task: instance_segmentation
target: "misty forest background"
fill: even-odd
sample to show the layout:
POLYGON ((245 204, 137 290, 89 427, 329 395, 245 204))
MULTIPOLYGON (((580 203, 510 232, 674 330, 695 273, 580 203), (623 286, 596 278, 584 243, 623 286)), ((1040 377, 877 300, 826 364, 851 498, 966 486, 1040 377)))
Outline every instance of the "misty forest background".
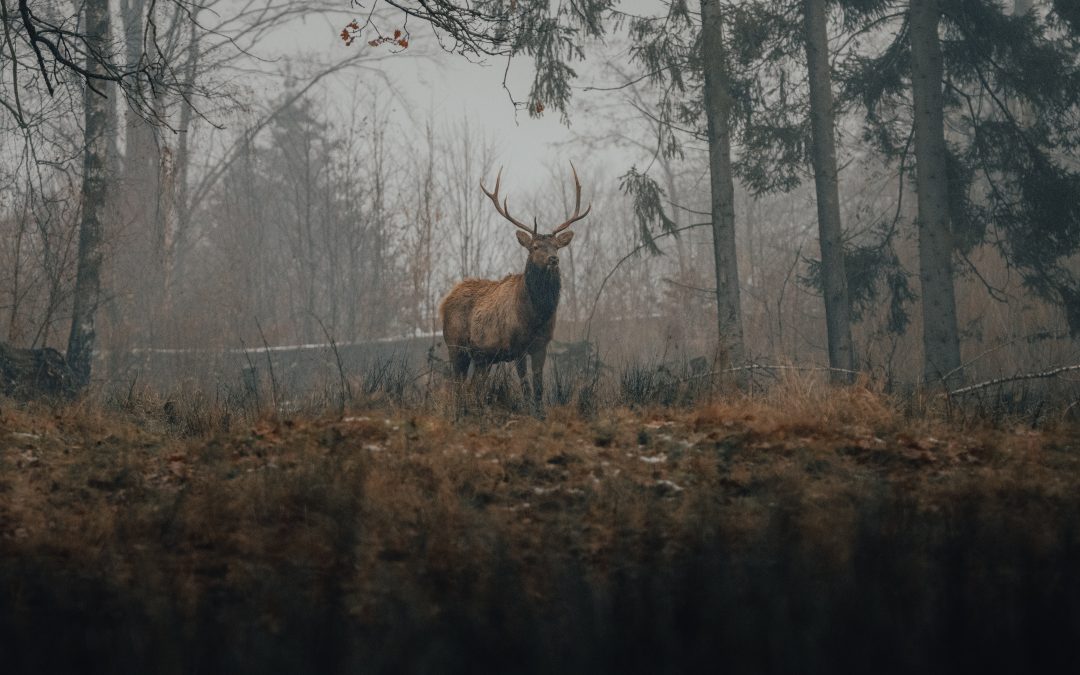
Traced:
MULTIPOLYGON (((418 339, 434 347, 431 364, 438 369, 437 302, 461 277, 499 277, 523 268, 523 252, 478 188, 507 163, 504 185, 514 212, 550 225, 573 210, 572 160, 594 209, 563 256, 563 292, 556 338, 563 346, 590 340, 592 353, 607 365, 707 363, 709 372, 735 372, 749 364, 817 369, 842 382, 858 372, 888 390, 923 383, 947 388, 1078 364, 1080 208, 1080 10, 1067 0, 824 0, 660 2, 485 0, 475 3, 230 1, 1 1, 0 98, 0 343, 65 353, 78 387, 129 388, 152 350, 207 350, 418 339), (552 160, 512 156, 478 114, 429 108, 400 68, 436 73, 451 59, 528 71, 525 86, 506 85, 503 116, 558 116, 573 132, 552 160), (277 60, 272 36, 299 24, 330 27, 309 60, 277 60)), ((232 372, 170 372, 167 386, 232 377, 232 372)))
POLYGON ((1080 314, 1080 5, 1073 0, 364 0, 0 0, 0 647, 6 672, 808 672, 1080 672, 1080 456, 1077 439, 1080 314), (499 174, 513 214, 548 231, 573 211, 572 161, 592 208, 561 255, 562 298, 547 365, 546 408, 529 417, 509 367, 484 391, 448 387, 436 306, 459 279, 522 272, 525 252, 480 189, 499 174))

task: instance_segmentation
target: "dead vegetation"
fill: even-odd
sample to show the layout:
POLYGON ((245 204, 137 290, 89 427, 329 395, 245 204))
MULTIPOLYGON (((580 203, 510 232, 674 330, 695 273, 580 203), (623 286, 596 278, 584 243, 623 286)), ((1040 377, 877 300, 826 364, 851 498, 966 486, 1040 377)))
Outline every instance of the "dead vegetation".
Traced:
POLYGON ((896 401, 862 388, 822 391, 794 381, 766 396, 702 404, 689 408, 604 408, 585 418, 572 407, 553 408, 545 422, 507 412, 463 419, 384 406, 327 415, 267 415, 183 430, 153 402, 109 410, 88 402, 55 409, 0 402, 0 648, 13 672, 80 670, 89 662, 111 672, 255 671, 260 672, 553 672, 586 671, 677 672, 726 666, 740 672, 831 670, 920 671, 984 666, 991 669, 1077 666, 1070 641, 1080 629, 1080 452, 1074 427, 945 422, 935 414, 912 416, 896 401))

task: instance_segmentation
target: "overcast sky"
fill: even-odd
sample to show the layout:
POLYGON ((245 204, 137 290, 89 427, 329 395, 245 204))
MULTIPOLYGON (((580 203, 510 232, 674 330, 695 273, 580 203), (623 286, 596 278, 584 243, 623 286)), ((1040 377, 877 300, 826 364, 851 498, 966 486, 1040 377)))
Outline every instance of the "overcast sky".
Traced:
MULTIPOLYGON (((467 115, 494 135, 501 150, 500 162, 506 166, 505 175, 513 177, 514 184, 529 189, 545 179, 544 167, 553 161, 571 159, 580 165, 609 166, 621 174, 635 159, 624 150, 612 149, 596 151, 564 146, 575 138, 575 132, 597 127, 598 120, 592 120, 575 105, 570 110, 571 130, 562 124, 557 113, 551 112, 538 119, 530 117, 525 111, 515 111, 502 83, 506 62, 493 60, 483 64, 471 63, 463 57, 439 51, 430 30, 413 22, 409 51, 380 61, 379 67, 395 85, 411 110, 395 108, 395 112, 414 116, 419 130, 430 110, 437 121, 453 122, 467 115)), ((343 58, 359 49, 388 51, 386 47, 372 48, 360 40, 346 48, 338 34, 353 15, 346 13, 332 18, 321 16, 294 22, 278 31, 263 46, 262 55, 282 58, 317 59, 328 62, 343 58)), ((507 82, 517 100, 526 100, 531 79, 531 66, 527 58, 517 58, 511 65, 507 82)), ((580 87, 598 82, 596 59, 574 65, 580 76, 574 93, 575 103, 583 103, 586 96, 595 100, 600 94, 580 92, 580 87)), ((351 74, 340 76, 334 86, 379 86, 372 74, 351 74)), ((395 26, 394 15, 388 14, 381 26, 392 30, 395 26)), ((594 49, 588 56, 599 57, 600 49, 594 49)))

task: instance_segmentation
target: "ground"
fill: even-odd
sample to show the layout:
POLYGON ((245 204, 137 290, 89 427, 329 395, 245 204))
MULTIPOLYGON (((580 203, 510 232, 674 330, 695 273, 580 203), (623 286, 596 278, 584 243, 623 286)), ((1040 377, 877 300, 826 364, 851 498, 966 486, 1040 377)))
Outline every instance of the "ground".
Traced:
POLYGON ((0 401, 0 651, 14 672, 86 671, 86 662, 108 672, 603 672, 679 672, 723 665, 736 672, 879 671, 1070 669, 1080 664, 1074 641, 1080 632, 1080 438, 1066 422, 1039 429, 1006 420, 971 422, 909 413, 880 395, 856 388, 782 404, 744 399, 700 404, 692 408, 613 409, 586 418, 568 409, 552 408, 545 420, 508 414, 453 418, 379 406, 323 416, 261 416, 242 428, 187 437, 156 418, 82 402, 54 408, 0 401))

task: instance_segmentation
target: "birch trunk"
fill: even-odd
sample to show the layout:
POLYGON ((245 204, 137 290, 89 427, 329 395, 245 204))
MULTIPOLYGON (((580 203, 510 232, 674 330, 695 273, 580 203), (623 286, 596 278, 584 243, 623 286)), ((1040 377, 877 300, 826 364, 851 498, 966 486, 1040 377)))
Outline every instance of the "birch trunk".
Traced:
MULTIPOLYGON (((180 115, 175 162, 175 228, 173 266, 173 282, 184 279, 186 272, 185 266, 187 250, 191 239, 188 178, 189 160, 189 134, 192 122, 192 105, 191 98, 194 94, 195 81, 199 65, 198 59, 200 42, 197 30, 200 10, 195 9, 190 23, 184 79, 184 99, 180 104, 180 115)), ((167 288, 167 306, 171 307, 174 288, 172 283, 167 288)))
MULTIPOLYGON (((81 194, 82 203, 72 324, 68 343, 67 360, 73 372, 74 386, 79 390, 89 385, 95 338, 95 316, 100 300, 100 281, 102 261, 102 236, 109 193, 108 158, 111 100, 87 87, 84 94, 85 138, 84 163, 81 194)), ((107 53, 110 28, 109 0, 86 0, 85 5, 85 28, 89 40, 93 41, 102 53, 107 53)), ((104 67, 89 56, 86 67, 90 73, 104 74, 104 67)), ((106 86, 102 81, 96 81, 94 87, 107 91, 106 86)))

